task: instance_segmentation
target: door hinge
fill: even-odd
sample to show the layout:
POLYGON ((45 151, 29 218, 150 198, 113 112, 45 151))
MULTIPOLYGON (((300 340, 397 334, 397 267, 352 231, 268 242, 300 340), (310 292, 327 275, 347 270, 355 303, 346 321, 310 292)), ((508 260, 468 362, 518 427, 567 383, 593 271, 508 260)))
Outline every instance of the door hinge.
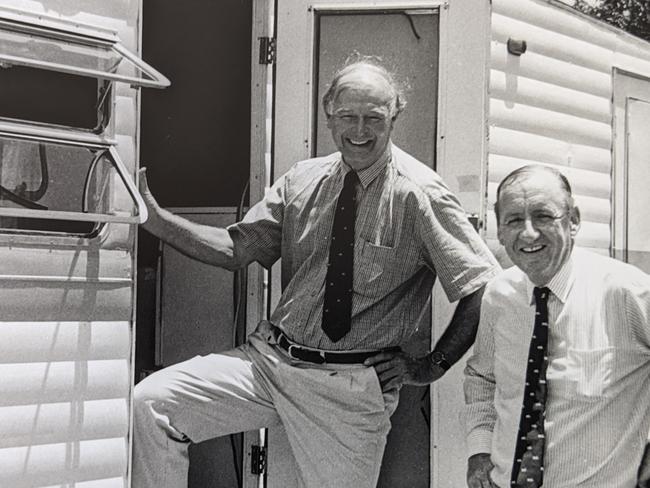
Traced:
POLYGON ((271 37, 259 37, 259 64, 267 65, 270 64, 274 64, 276 59, 276 39, 271 37))
POLYGON ((251 473, 256 475, 260 475, 264 473, 266 469, 267 458, 266 451, 266 447, 261 446, 257 445, 251 445, 251 473))

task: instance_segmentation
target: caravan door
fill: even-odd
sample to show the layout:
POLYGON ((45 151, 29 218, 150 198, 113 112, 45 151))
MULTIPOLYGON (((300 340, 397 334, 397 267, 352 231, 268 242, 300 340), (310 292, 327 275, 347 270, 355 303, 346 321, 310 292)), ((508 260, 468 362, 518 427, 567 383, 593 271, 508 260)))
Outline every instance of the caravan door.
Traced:
MULTIPOLYGON (((298 0, 275 2, 276 52, 273 109, 266 112, 267 120, 272 117, 272 148, 265 154, 271 162, 271 180, 284 173, 294 162, 335 151, 320 104, 321 97, 332 76, 352 53, 376 56, 406 85, 407 106, 397 122, 392 136, 395 143, 437 171, 460 200, 465 210, 481 219, 485 212, 484 198, 487 121, 486 96, 490 34, 490 2, 483 0, 455 0, 365 1, 335 0, 305 3, 298 0)), ((462 361, 430 388, 403 388, 398 409, 393 418, 379 482, 380 487, 416 487, 455 488, 465 482, 466 454, 458 412, 463 404, 461 381, 462 361)), ((407 348, 412 354, 424 354, 445 330, 454 309, 437 284, 433 290, 432 310, 407 348)), ((271 430, 269 436, 267 487, 296 487, 288 445, 282 432, 271 430)), ((273 268, 270 283, 272 310, 280 291, 279 269, 273 268)))
POLYGON ((613 225, 612 252, 613 256, 638 267, 646 273, 650 273, 650 225, 647 218, 647 210, 650 203, 650 195, 647 190, 647 183, 650 179, 650 139, 646 136, 650 125, 650 79, 633 73, 615 69, 613 75, 614 96, 613 101, 615 135, 614 152, 615 162, 613 176, 613 225))
MULTIPOLYGON (((320 101, 334 73, 343 66, 347 58, 356 53, 380 57, 383 62, 407 87, 407 110, 399 116, 393 135, 394 142, 432 168, 436 168, 439 76, 440 25, 446 9, 441 2, 358 2, 342 1, 310 4, 294 0, 277 2, 277 54, 275 83, 274 146, 273 176, 277 177, 299 160, 335 152, 336 148, 328 131, 320 101)), ((392 419, 393 426, 385 453, 379 486, 396 488, 430 486, 430 400, 428 387, 406 387, 402 389, 399 407, 392 419)), ((294 475, 296 471, 284 433, 280 430, 271 429, 269 436, 267 487, 297 487, 294 475)), ((431 348, 431 318, 426 317, 418 335, 412 340, 407 349, 414 354, 422 355, 431 348)), ((277 297, 279 290, 279 272, 272 271, 272 294, 277 297)))

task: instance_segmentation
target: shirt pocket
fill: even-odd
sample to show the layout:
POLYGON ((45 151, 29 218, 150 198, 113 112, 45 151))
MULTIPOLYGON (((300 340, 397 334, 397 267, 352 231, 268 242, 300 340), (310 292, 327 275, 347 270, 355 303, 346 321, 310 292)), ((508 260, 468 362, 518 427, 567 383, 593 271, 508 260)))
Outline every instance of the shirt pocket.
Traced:
POLYGON ((567 353, 566 388, 567 396, 578 400, 589 401, 596 401, 611 396, 611 385, 614 372, 614 347, 587 350, 568 348, 567 353))
POLYGON ((393 289, 395 285, 395 276, 396 249, 392 247, 384 246, 373 244, 365 240, 360 239, 355 247, 355 265, 353 281, 354 285, 354 291, 362 295, 374 297, 383 296, 393 289))

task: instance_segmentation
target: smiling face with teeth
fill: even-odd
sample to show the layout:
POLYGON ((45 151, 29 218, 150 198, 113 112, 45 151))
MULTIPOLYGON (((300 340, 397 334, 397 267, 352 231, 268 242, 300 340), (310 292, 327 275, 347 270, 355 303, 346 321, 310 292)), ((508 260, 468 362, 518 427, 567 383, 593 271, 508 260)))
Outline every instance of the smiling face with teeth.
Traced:
POLYGON ((560 269, 570 256, 580 224, 579 210, 573 203, 571 195, 567 192, 557 174, 543 167, 538 167, 533 170, 525 172, 502 185, 498 198, 498 237, 512 262, 522 270, 536 286, 546 285, 560 269))
POLYGON ((367 168, 379 160, 388 150, 391 134, 396 116, 392 114, 395 101, 395 93, 386 79, 378 71, 361 67, 346 74, 339 80, 337 93, 331 105, 331 113, 328 117, 327 124, 332 134, 333 139, 345 162, 356 171, 367 168))

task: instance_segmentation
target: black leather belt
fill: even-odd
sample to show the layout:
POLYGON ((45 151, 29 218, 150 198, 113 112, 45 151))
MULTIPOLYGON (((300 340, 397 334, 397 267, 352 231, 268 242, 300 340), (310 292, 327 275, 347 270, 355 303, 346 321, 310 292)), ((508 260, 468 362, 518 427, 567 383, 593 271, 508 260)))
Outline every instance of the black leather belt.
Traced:
POLYGON ((394 352, 400 349, 396 347, 383 350, 359 352, 345 352, 323 351, 306 348, 295 344, 289 341, 283 333, 279 332, 277 339, 278 345, 284 349, 293 358, 318 364, 328 363, 339 364, 349 364, 362 363, 367 359, 380 353, 388 351, 394 352))

